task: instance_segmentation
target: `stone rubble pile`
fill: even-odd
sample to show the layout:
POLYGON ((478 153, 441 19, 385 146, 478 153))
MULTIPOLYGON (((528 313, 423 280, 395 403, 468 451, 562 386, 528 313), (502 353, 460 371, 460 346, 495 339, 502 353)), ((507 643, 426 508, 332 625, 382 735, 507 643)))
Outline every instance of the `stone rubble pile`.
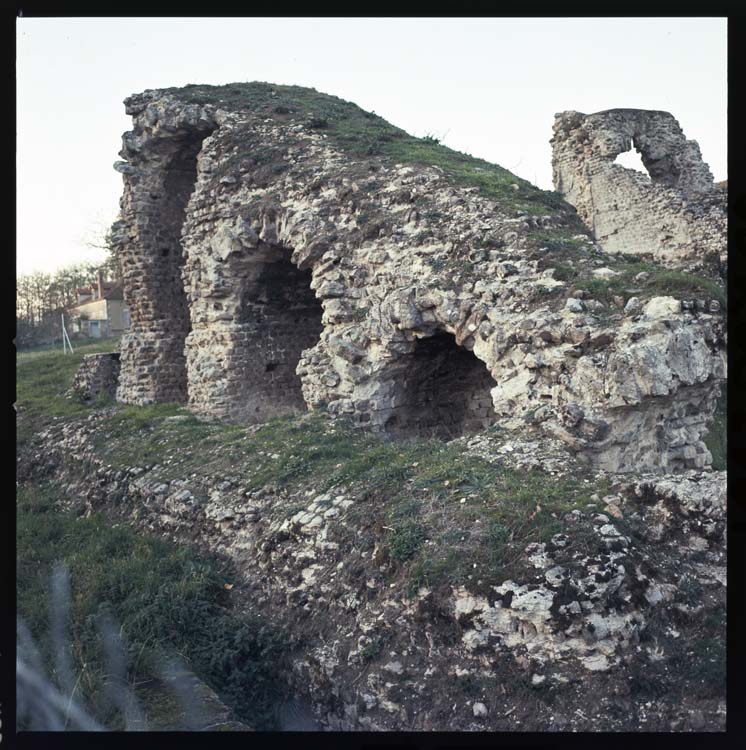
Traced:
POLYGON ((114 398, 117 390, 120 370, 120 354, 116 352, 105 352, 107 353, 91 354, 85 355, 81 364, 76 373, 70 394, 86 402, 95 401, 100 395, 114 398))
MULTIPOLYGON (((510 662, 535 690, 561 688, 568 697, 597 678, 624 680, 637 661, 643 671, 666 651, 648 634, 657 618, 675 612, 684 622, 699 621, 725 601, 725 473, 694 471, 626 478, 612 486, 612 493, 561 519, 565 529, 546 542, 528 544, 522 552, 520 574, 437 590, 422 586, 413 592, 391 578, 380 537, 367 542, 366 510, 359 495, 342 485, 323 493, 310 487, 290 493, 269 487, 247 491, 235 477, 191 475, 163 482, 159 466, 111 468, 99 458, 93 442, 107 419, 104 412, 85 421, 53 427, 39 436, 36 473, 55 473, 78 512, 105 511, 141 527, 233 558, 241 575, 236 584, 255 608, 290 630, 309 633, 305 648, 293 658, 294 679, 326 729, 401 729, 416 720, 421 728, 453 729, 453 709, 442 702, 460 698, 453 682, 494 678, 510 662)), ((503 441, 470 439, 475 455, 516 467, 523 459, 550 481, 562 443, 536 448, 526 439, 503 441)), ((480 719, 476 728, 521 728, 517 717, 508 719, 511 697, 503 706, 491 688, 487 713, 470 701, 462 707, 469 720, 480 719)), ((550 726, 549 717, 533 716, 531 726, 550 726)), ((669 629, 667 636, 674 644, 680 633, 669 629)))

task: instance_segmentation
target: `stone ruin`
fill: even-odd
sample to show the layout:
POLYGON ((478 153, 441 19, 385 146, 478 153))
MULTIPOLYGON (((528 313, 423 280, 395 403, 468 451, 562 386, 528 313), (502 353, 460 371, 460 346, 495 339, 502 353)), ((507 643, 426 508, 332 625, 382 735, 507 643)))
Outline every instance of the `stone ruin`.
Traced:
MULTIPOLYGON (((125 100, 135 127, 124 135, 117 169, 125 178, 120 217, 113 227, 132 323, 122 340, 118 401, 135 404, 182 402, 200 416, 238 422, 256 422, 306 409, 323 411, 393 437, 433 436, 449 439, 494 425, 552 435, 599 467, 621 472, 659 466, 669 470, 707 466, 712 458, 702 441, 726 372, 722 316, 701 309, 683 310, 681 301, 665 294, 645 300, 635 310, 612 310, 556 275, 544 260, 547 236, 571 236, 602 266, 605 258, 567 204, 528 211, 459 183, 438 167, 349 154, 311 120, 290 116, 278 105, 271 116, 229 103, 194 101, 187 89, 146 91, 125 100)), ((576 113, 559 114, 553 137, 555 181, 606 250, 643 251, 671 263, 712 252, 724 254, 722 226, 714 207, 703 215, 686 202, 712 194, 712 179, 694 143, 684 140, 674 119, 666 113, 621 110, 587 116, 576 113), (632 139, 653 175, 651 184, 610 162, 632 139)), ((507 192, 523 190, 516 177, 507 192)))
POLYGON ((120 368, 120 355, 116 352, 101 353, 85 355, 81 364, 76 373, 71 390, 71 395, 73 394, 85 402, 91 402, 102 396, 114 398, 117 390, 120 368))
POLYGON ((716 186, 707 164, 703 161, 697 142, 686 139, 678 121, 668 112, 630 109, 615 109, 587 115, 572 110, 555 116, 552 161, 554 186, 576 209, 597 242, 606 252, 647 255, 667 265, 696 267, 709 260, 724 267, 727 259, 727 197, 725 191, 716 186), (615 163, 615 158, 633 148, 637 151, 648 174, 615 163))

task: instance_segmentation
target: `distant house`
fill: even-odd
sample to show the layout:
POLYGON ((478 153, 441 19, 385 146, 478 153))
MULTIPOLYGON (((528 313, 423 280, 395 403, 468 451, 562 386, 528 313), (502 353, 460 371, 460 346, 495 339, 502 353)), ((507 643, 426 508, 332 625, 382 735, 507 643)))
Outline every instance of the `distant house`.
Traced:
POLYGON ((71 322, 71 333, 76 333, 83 336, 95 338, 119 335, 130 326, 129 311, 123 299, 122 284, 104 281, 102 272, 98 272, 97 283, 91 287, 82 287, 77 289, 78 304, 67 309, 67 315, 71 322))

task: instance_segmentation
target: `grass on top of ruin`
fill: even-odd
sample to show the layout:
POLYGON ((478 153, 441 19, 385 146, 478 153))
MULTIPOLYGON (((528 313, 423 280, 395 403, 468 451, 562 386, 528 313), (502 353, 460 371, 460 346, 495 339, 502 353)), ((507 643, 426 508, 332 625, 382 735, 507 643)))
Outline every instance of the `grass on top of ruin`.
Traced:
POLYGON ((568 288, 545 291, 546 295, 560 295, 571 287, 588 291, 592 298, 609 305, 615 296, 622 296, 625 302, 632 296, 647 299, 657 296, 672 296, 678 299, 695 299, 718 300, 724 307, 727 303, 727 291, 724 283, 718 282, 716 272, 709 276, 668 268, 650 259, 621 254, 610 254, 592 249, 592 241, 582 226, 575 230, 569 227, 537 231, 532 234, 530 258, 538 261, 540 270, 555 268, 553 277, 568 284, 568 288), (598 278, 591 272, 602 267, 608 268, 617 273, 610 278, 598 278), (644 273, 645 277, 635 278, 644 273))
POLYGON ((725 286, 712 279, 695 274, 666 268, 649 261, 629 258, 622 256, 615 256, 608 265, 612 270, 616 270, 619 275, 607 280, 603 279, 586 278, 578 279, 575 284, 587 290, 594 298, 604 302, 609 302, 613 296, 620 295, 627 297, 634 293, 641 298, 647 298, 655 296, 672 296, 680 300, 693 299, 717 300, 722 305, 726 305, 726 291, 725 286), (635 277, 642 273, 648 274, 644 280, 636 281, 635 277))
POLYGON ((333 145, 358 159, 374 158, 392 163, 412 164, 439 167, 453 183, 470 187, 477 187, 483 196, 498 200, 505 209, 522 210, 539 215, 565 213, 573 214, 573 210, 556 192, 542 190, 498 165, 448 148, 432 135, 418 138, 391 124, 373 112, 368 112, 351 102, 304 87, 277 85, 261 82, 248 82, 217 86, 192 84, 179 88, 171 88, 164 91, 189 103, 210 104, 249 113, 255 117, 283 122, 301 123, 310 131, 324 134, 333 145))

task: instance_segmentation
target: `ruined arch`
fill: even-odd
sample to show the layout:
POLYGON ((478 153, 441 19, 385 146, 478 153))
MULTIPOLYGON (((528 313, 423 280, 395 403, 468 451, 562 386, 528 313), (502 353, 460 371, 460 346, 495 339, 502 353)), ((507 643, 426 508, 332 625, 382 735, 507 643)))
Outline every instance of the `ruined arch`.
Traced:
POLYGON ((122 214, 134 215, 136 220, 129 235, 119 239, 126 301, 130 312, 131 327, 121 342, 122 372, 117 393, 120 401, 139 404, 187 401, 187 378, 184 344, 190 329, 190 314, 182 277, 185 256, 182 240, 182 232, 189 200, 195 190, 198 170, 198 157, 204 140, 215 128, 188 131, 156 141, 146 154, 131 139, 126 139, 122 154, 130 159, 130 163, 119 163, 119 170, 125 174, 125 191, 122 201, 122 214))
POLYGON ((494 423, 496 419, 490 391, 497 385, 486 366, 471 350, 457 344, 453 334, 437 329, 433 334, 415 339, 409 353, 401 356, 397 364, 392 391, 392 408, 383 425, 385 432, 397 438, 422 437, 434 437, 446 440, 475 433, 494 423))
POLYGON ((192 290, 197 299, 192 310, 194 326, 186 341, 187 364, 189 372, 189 403, 197 412, 238 422, 255 422, 281 415, 306 410, 300 379, 296 371, 303 352, 316 344, 322 331, 322 307, 312 287, 312 272, 310 268, 300 268, 291 260, 293 251, 281 244, 259 241, 246 247, 233 231, 224 229, 213 238, 212 253, 201 258, 199 276, 211 280, 201 288, 192 290))
POLYGON ((635 121, 629 136, 621 135, 620 147, 613 162, 643 175, 655 184, 672 188, 686 188, 686 184, 682 185, 686 177, 681 165, 679 155, 672 144, 656 142, 654 128, 648 120, 635 121))
POLYGON ((724 257, 726 245, 725 205, 714 189, 713 177, 702 157, 697 141, 687 140, 679 124, 670 113, 651 110, 615 109, 587 115, 573 111, 560 113, 555 117, 552 160, 554 185, 567 201, 576 207, 579 215, 605 252, 647 256, 671 266, 696 265, 708 256, 724 257), (619 166, 613 161, 633 147, 639 155, 646 174, 619 166), (706 223, 696 217, 708 214, 706 223))
POLYGON ((291 251, 279 246, 267 246, 261 258, 255 258, 255 274, 246 280, 239 303, 237 322, 241 329, 240 375, 244 386, 235 403, 235 417, 254 420, 305 410, 300 378, 296 372, 302 353, 316 344, 323 329, 321 321, 323 310, 311 287, 312 273, 310 269, 301 270, 291 262, 291 251))
POLYGON ((614 160, 614 164, 621 166, 626 169, 635 171, 650 180, 650 175, 639 151, 635 148, 634 144, 630 144, 629 148, 620 152, 614 160))

